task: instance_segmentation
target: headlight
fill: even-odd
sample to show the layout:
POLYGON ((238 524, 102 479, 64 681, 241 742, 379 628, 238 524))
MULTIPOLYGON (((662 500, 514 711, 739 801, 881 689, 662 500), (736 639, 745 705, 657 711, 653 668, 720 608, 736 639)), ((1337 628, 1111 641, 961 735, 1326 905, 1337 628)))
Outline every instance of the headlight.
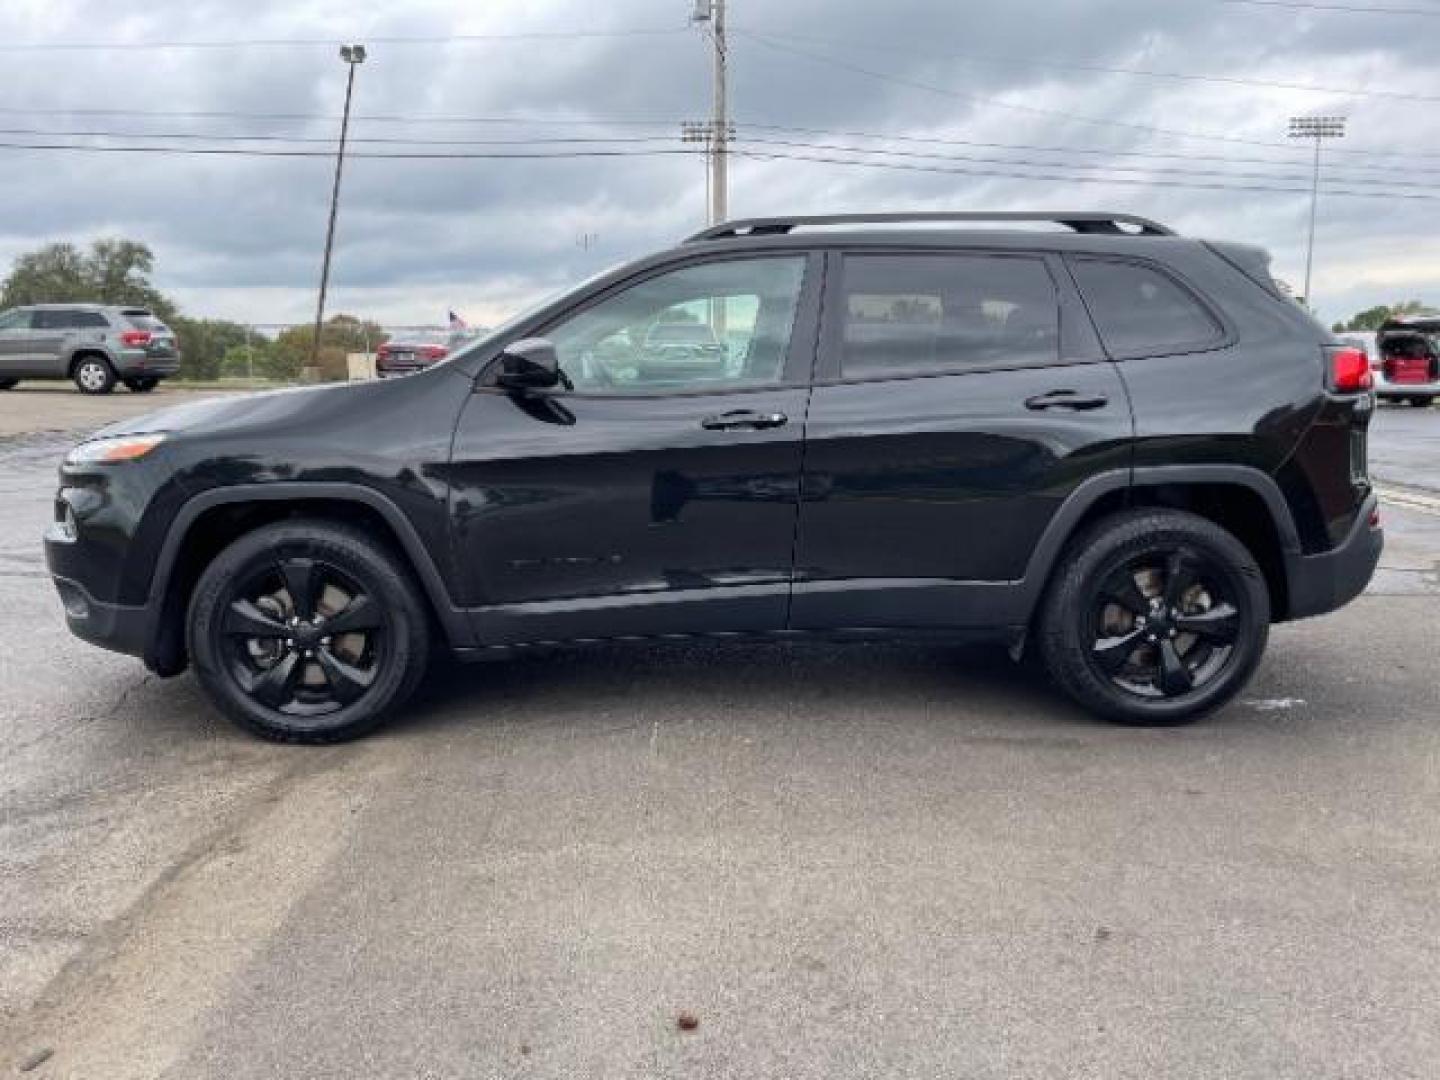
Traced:
POLYGON ((162 432, 142 435, 109 437, 83 442, 70 451, 65 460, 66 464, 117 463, 136 460, 147 455, 165 440, 166 436, 162 432))

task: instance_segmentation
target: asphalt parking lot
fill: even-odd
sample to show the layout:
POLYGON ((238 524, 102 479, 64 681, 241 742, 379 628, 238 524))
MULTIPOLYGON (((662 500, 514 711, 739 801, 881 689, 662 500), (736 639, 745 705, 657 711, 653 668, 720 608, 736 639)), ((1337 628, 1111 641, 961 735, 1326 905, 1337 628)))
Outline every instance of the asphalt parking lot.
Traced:
POLYGON ((78 429, 177 398, 175 391, 87 400, 61 390, 0 394, 0 674, 0 1068, 40 1077, 494 1077, 1426 1077, 1440 1064, 1440 691, 1440 410, 1381 409, 1371 455, 1389 494, 1384 566, 1366 596, 1329 618, 1275 628, 1266 664, 1237 704, 1189 729, 1130 731, 1093 722, 1000 652, 951 648, 709 645, 601 648, 439 673, 401 723, 360 744, 315 750, 269 746, 232 731, 186 678, 160 682, 133 660, 88 648, 68 635, 39 550, 57 463, 78 429))

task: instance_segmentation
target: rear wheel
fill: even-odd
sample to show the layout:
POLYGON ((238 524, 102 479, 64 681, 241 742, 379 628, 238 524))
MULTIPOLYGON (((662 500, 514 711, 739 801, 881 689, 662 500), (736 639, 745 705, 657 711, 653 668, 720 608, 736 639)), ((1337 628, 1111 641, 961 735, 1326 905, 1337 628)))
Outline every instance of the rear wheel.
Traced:
POLYGON ((102 357, 92 354, 81 357, 76 361, 72 374, 73 381, 81 392, 89 394, 105 394, 112 391, 116 381, 116 377, 108 361, 102 357))
POLYGON ((1218 708, 1244 687, 1261 658, 1268 635, 1270 608, 1265 578, 1248 549, 1231 534, 1206 519, 1181 511, 1147 510, 1115 515, 1096 524, 1068 548, 1045 600, 1040 619, 1040 650, 1050 676, 1082 706, 1116 722, 1145 725, 1180 724, 1218 708))
POLYGON ((1434 398, 1431 396, 1414 396, 1408 398, 1408 402, 1412 407, 1425 408, 1432 405, 1434 398))
POLYGON ((374 729, 411 695, 423 674, 428 652, 427 614, 414 585, 392 555, 355 529, 323 521, 295 521, 266 526, 242 537, 218 555, 202 575, 191 601, 187 627, 188 646, 198 677, 216 704, 236 723, 261 737, 284 742, 327 743, 353 738, 374 729))
POLYGON ((141 393, 149 392, 155 389, 159 381, 158 377, 138 377, 124 379, 125 386, 132 392, 141 393))

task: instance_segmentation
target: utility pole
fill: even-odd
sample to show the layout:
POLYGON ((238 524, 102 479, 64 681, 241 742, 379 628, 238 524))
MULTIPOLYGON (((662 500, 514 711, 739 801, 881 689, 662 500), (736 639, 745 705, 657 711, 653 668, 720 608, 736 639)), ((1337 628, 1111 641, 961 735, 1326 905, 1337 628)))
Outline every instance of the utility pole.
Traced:
POLYGON ((1314 146, 1311 199, 1307 242, 1303 300, 1306 307, 1315 311, 1311 293, 1314 244, 1318 201, 1322 140, 1329 138, 1344 138, 1347 117, 1339 116, 1322 116, 1318 117, 1292 117, 1289 122, 1289 138, 1313 139, 1314 146))
MULTIPOLYGON (((711 224, 720 223, 728 218, 728 143, 734 139, 734 127, 728 117, 727 80, 728 48, 726 34, 726 0, 696 0, 690 21, 695 24, 708 24, 708 35, 713 45, 712 117, 706 133, 707 153, 709 164, 709 219, 711 224)), ((682 140, 696 142, 703 125, 682 125, 682 140)))
POLYGON ((366 49, 362 44, 341 45, 339 56, 348 66, 346 90, 333 184, 317 305, 310 362, 312 367, 318 365, 321 335, 338 207, 338 202, 348 130, 356 67, 366 60, 366 49))

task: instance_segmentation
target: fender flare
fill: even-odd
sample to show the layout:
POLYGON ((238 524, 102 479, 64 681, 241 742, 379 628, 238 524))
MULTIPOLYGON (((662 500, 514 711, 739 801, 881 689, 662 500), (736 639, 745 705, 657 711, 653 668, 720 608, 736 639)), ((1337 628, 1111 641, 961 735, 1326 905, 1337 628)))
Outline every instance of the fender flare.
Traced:
POLYGON ((1292 561, 1302 552, 1297 527, 1286 500, 1274 478, 1257 468, 1240 465, 1194 465, 1152 466, 1101 473, 1082 482, 1066 499, 1051 519, 1030 557, 1021 584, 1026 622, 1032 613, 1063 549, 1081 520, 1101 497, 1118 490, 1137 490, 1151 487, 1193 484, 1230 484, 1246 488, 1259 496, 1264 503, 1281 544, 1282 561, 1288 578, 1292 561))
POLYGON ((271 483, 238 485, 212 489, 188 499, 173 518, 156 561, 146 604, 155 619, 148 639, 153 650, 162 624, 160 614, 181 548, 195 521, 203 514, 219 506, 257 502, 284 502, 305 499, 321 499, 359 504, 378 512, 393 530, 453 647, 468 647, 473 639, 470 623, 463 610, 456 607, 434 561, 409 519, 389 497, 363 484, 341 482, 279 481, 271 483))

